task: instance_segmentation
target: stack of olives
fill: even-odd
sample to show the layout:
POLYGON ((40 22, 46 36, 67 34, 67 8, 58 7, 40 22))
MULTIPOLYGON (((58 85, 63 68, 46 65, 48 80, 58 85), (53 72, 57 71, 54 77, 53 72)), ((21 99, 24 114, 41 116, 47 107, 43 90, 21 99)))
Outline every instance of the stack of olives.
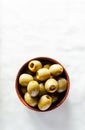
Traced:
POLYGON ((19 77, 20 90, 24 97, 25 102, 32 107, 37 107, 39 110, 44 111, 48 109, 53 104, 58 101, 59 98, 58 95, 61 94, 61 93, 66 91, 67 87, 67 81, 62 75, 63 71, 63 67, 59 64, 47 63, 43 63, 42 61, 38 60, 31 60, 28 64, 27 71, 22 73, 19 77))

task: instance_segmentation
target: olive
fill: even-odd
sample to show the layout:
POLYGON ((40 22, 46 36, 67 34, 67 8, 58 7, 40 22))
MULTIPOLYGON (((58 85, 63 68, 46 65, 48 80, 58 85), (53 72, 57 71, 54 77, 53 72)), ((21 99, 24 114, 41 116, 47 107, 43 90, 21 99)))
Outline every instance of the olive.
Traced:
POLYGON ((46 68, 42 68, 38 70, 36 74, 37 79, 41 81, 44 81, 50 77, 50 71, 46 68))
POLYGON ((46 94, 46 95, 41 96, 38 104, 38 108, 43 111, 46 110, 51 106, 52 102, 52 97, 46 94))
POLYGON ((58 88, 58 84, 57 80, 56 80, 52 78, 48 79, 45 83, 45 89, 48 91, 46 92, 54 93, 58 88))
POLYGON ((36 98, 31 97, 29 93, 27 91, 24 96, 24 99, 26 103, 33 107, 37 106, 38 102, 38 98, 34 97, 36 98))
POLYGON ((48 92, 46 92, 44 83, 40 83, 39 85, 40 89, 39 92, 39 96, 46 94, 48 92))
POLYGON ((57 91, 60 93, 65 91, 67 88, 67 80, 64 78, 59 78, 58 82, 59 86, 57 91))
POLYGON ((52 103, 56 103, 54 102, 58 101, 58 95, 56 94, 52 94, 50 95, 52 98, 52 103))
POLYGON ((39 81, 36 76, 35 74, 34 77, 33 77, 35 81, 39 82, 39 81))
POLYGON ((26 87, 28 85, 29 81, 32 81, 33 80, 33 76, 29 74, 23 73, 25 74, 21 74, 19 78, 19 84, 22 86, 26 87))
POLYGON ((35 72, 39 69, 42 68, 42 65, 40 61, 36 60, 33 60, 29 62, 28 67, 30 71, 35 72))
POLYGON ((29 94, 33 97, 36 97, 39 93, 39 83, 38 82, 34 80, 35 81, 30 81, 27 87, 27 90, 29 94))
POLYGON ((27 68, 26 68, 24 72, 28 74, 33 75, 34 73, 27 68))
POLYGON ((42 67, 49 69, 49 68, 51 65, 50 64, 46 64, 42 67))
POLYGON ((63 67, 59 64, 54 64, 50 66, 49 70, 52 75, 57 76, 61 74, 62 74, 63 70, 63 67))
POLYGON ((24 94, 27 92, 27 87, 21 87, 21 91, 23 95, 24 94))

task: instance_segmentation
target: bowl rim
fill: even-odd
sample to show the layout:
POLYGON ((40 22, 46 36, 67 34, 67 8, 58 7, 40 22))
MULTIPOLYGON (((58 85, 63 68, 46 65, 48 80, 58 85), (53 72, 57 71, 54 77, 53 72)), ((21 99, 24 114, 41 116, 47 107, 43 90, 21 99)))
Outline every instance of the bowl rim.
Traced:
POLYGON ((15 81, 15 89, 18 97, 23 104, 28 108, 34 111, 41 112, 45 112, 53 110, 58 107, 62 104, 63 104, 63 103, 66 99, 68 95, 70 87, 70 79, 67 71, 63 65, 58 61, 55 59, 48 57, 40 56, 42 57, 36 57, 32 58, 23 64, 18 71, 15 81), (61 101, 54 106, 52 106, 48 109, 44 111, 42 111, 33 107, 32 107, 25 102, 20 93, 18 87, 18 80, 21 73, 25 66, 27 66, 28 63, 33 60, 39 60, 40 59, 46 59, 52 62, 59 64, 63 67, 64 71, 65 75, 66 73, 66 78, 68 82, 68 85, 65 95, 61 101))

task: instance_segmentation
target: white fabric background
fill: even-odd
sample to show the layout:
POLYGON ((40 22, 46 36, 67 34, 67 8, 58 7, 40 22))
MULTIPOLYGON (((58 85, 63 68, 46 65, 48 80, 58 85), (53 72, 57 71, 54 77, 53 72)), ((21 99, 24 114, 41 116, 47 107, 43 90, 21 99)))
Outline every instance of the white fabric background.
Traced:
POLYGON ((85 130, 85 1, 83 0, 13 0, 2 0, 0 6, 0 64, 0 130, 22 130, 20 129, 29 130, 85 130), (68 97, 64 103, 58 108, 52 111, 44 113, 38 113, 27 109, 19 100, 16 93, 15 88, 15 81, 16 75, 19 69, 22 65, 24 63, 31 58, 35 57, 37 56, 47 56, 55 59, 62 63, 66 68, 68 72, 70 77, 71 85, 70 91, 68 97))

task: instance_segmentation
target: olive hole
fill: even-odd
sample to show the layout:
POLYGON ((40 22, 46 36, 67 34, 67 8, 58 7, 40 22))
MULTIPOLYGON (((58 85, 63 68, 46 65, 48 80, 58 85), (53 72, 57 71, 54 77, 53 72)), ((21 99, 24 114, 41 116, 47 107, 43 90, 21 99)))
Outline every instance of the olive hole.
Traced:
POLYGON ((31 63, 30 66, 32 69, 34 67, 34 63, 31 63))
POLYGON ((49 97, 50 96, 46 95, 46 98, 49 99, 49 97))
POLYGON ((55 90, 55 86, 53 84, 50 88, 50 90, 55 90))

